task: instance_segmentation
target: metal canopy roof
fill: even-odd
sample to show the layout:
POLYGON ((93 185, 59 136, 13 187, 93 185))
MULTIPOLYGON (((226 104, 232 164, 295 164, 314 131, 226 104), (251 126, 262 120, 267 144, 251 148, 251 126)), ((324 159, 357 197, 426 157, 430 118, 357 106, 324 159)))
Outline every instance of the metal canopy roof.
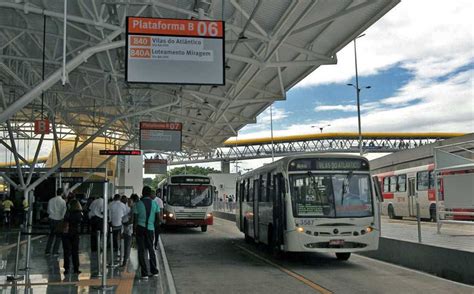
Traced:
POLYGON ((4 140, 9 137, 6 121, 10 119, 12 130, 18 138, 39 139, 32 131, 32 122, 41 116, 41 94, 44 90, 44 112, 55 124, 59 138, 76 134, 84 138, 100 132, 118 145, 135 140, 140 121, 183 121, 183 148, 189 152, 207 152, 222 143, 247 124, 256 122, 256 116, 275 101, 285 99, 288 90, 320 66, 337 62, 336 53, 396 5, 399 0, 341 0, 337 1, 241 0, 220 1, 204 0, 128 0, 80 0, 68 1, 67 32, 66 36, 68 81, 63 87, 61 81, 64 0, 2 0, 0 5, 0 101, 4 107, 0 120, 4 140), (128 84, 124 82, 125 55, 124 46, 124 25, 126 16, 146 16, 150 17, 223 19, 225 23, 226 86, 182 86, 150 84, 128 84), (45 51, 45 81, 42 83, 42 52, 44 15, 46 20, 45 51))

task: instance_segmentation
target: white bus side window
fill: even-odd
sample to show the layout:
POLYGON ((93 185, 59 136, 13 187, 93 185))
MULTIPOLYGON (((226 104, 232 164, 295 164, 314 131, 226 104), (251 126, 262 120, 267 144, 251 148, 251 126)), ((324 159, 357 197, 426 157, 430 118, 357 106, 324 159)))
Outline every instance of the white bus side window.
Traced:
POLYGON ((396 192, 397 190, 397 176, 391 176, 390 179, 390 192, 396 192))
POLYGON ((389 179, 390 179, 389 177, 385 177, 383 180, 383 192, 389 192, 390 190, 390 183, 389 179))
POLYGON ((419 191, 423 191, 428 189, 429 183, 429 175, 428 171, 417 172, 417 190, 419 191))
POLYGON ((405 192, 406 190, 406 175, 400 175, 398 176, 397 191, 401 192, 405 192))

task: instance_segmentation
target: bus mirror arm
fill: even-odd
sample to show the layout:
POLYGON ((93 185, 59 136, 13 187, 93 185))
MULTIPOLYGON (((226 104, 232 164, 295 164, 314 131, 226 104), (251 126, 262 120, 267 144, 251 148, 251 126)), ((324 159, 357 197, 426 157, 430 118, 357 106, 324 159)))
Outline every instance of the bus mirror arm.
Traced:
POLYGON ((382 194, 379 180, 377 176, 373 176, 372 179, 374 184, 374 188, 375 190, 376 196, 379 202, 383 202, 383 196, 382 194))

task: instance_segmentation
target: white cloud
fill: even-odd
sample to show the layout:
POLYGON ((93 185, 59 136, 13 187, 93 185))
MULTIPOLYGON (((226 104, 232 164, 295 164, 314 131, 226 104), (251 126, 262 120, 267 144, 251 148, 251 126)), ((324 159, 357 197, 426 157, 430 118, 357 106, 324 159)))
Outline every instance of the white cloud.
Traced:
MULTIPOLYGON (((273 122, 275 122, 283 119, 287 117, 291 113, 281 108, 272 107, 272 118, 273 122)), ((263 111, 257 118, 257 122, 260 124, 270 124, 271 119, 270 112, 270 107, 263 111)))
MULTIPOLYGON (((316 106, 314 110, 317 111, 336 111, 349 112, 353 112, 357 111, 357 105, 355 104, 347 104, 345 105, 320 105, 316 106)), ((379 104, 380 103, 372 102, 368 102, 370 103, 365 103, 361 105, 361 111, 365 111, 370 110, 376 108, 379 104)))
MULTIPOLYGON (((463 65, 469 64, 474 59, 474 34, 472 16, 474 12, 474 1, 469 0, 445 1, 410 0, 401 2, 380 20, 366 31, 366 36, 358 40, 357 47, 359 73, 361 77, 372 75, 396 65, 400 66, 409 70, 419 77, 432 78, 449 73, 463 65)), ((297 85, 298 87, 335 83, 345 83, 351 81, 355 75, 353 44, 351 43, 338 53, 338 64, 322 66, 297 85)))

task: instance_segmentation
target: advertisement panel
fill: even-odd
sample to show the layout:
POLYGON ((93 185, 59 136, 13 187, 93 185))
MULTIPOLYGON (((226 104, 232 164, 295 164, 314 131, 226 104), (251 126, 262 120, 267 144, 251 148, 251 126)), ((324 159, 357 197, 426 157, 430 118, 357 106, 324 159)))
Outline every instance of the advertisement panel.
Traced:
POLYGON ((205 85, 225 85, 224 72, 224 25, 222 21, 152 18, 140 17, 128 17, 126 40, 127 44, 126 65, 126 81, 140 83, 200 84, 205 85))
POLYGON ((140 122, 140 149, 147 151, 181 151, 182 135, 182 123, 170 122, 165 123, 159 122, 140 122))
POLYGON ((167 160, 161 159, 145 159, 145 174, 166 174, 167 170, 167 160))

